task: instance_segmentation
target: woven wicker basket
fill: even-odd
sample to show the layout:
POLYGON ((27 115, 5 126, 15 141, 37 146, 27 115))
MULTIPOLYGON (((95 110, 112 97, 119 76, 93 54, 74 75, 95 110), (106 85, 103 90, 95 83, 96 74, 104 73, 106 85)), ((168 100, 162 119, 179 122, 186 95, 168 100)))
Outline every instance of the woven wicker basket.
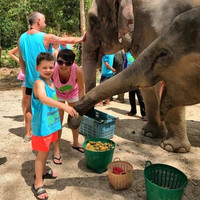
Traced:
POLYGON ((113 162, 112 162, 107 166, 108 172, 108 178, 110 183, 113 187, 114 189, 119 190, 128 188, 132 183, 132 174, 133 168, 131 164, 127 162, 119 160, 121 159, 117 157, 116 157, 113 162), (123 169, 126 173, 127 174, 114 174, 113 171, 113 167, 119 167, 123 169))

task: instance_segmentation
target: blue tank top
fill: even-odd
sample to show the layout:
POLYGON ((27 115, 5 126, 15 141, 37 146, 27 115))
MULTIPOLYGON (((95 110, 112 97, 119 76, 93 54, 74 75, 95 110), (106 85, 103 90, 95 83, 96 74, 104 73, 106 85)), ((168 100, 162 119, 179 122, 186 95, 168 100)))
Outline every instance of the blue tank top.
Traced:
POLYGON ((52 45, 49 46, 49 50, 47 50, 44 44, 44 37, 45 33, 44 32, 40 32, 33 34, 29 34, 26 32, 21 35, 20 40, 19 46, 22 54, 23 59, 26 65, 25 85, 25 86, 29 88, 33 88, 33 85, 35 81, 39 75, 39 72, 36 71, 36 59, 39 53, 44 52, 48 52, 52 54, 52 45))
POLYGON ((106 77, 110 77, 114 76, 114 74, 111 70, 106 67, 104 62, 108 62, 108 63, 112 68, 113 66, 114 58, 114 54, 110 54, 110 55, 108 54, 102 57, 102 70, 101 68, 102 72, 102 76, 106 77))
MULTIPOLYGON (((31 100, 32 120, 31 124, 32 128, 32 131, 33 135, 37 136, 42 137, 49 135, 61 129, 61 124, 59 114, 59 112, 57 108, 48 106, 48 105, 42 103, 39 99, 35 98, 34 93, 33 91, 31 100)), ((44 80, 45 86, 46 95, 51 98, 55 100, 57 100, 56 92, 55 88, 53 89, 48 86, 44 80)), ((43 81, 41 78, 37 78, 39 79, 43 81)))

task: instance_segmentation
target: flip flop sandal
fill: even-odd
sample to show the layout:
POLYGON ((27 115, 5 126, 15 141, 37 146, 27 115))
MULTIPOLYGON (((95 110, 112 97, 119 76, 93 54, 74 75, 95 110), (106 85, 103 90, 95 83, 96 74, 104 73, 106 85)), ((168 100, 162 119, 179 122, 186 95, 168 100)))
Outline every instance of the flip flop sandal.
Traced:
POLYGON ((56 158, 53 154, 53 160, 54 164, 59 165, 63 164, 62 163, 61 158, 61 156, 58 158, 56 158), (54 160, 60 161, 58 162, 60 163, 55 162, 54 160))
POLYGON ((76 147, 72 146, 72 148, 82 153, 84 153, 84 151, 83 147, 76 147))
POLYGON ((45 189, 44 190, 44 186, 41 186, 36 189, 35 188, 33 183, 31 190, 32 188, 32 192, 33 192, 35 197, 39 200, 47 200, 48 198, 49 197, 43 198, 38 197, 39 195, 47 193, 45 189))
POLYGON ((47 173, 43 175, 42 178, 45 179, 56 179, 57 177, 58 176, 53 176, 53 171, 54 170, 50 169, 45 172, 47 173))
MULTIPOLYGON (((53 171, 54 170, 51 169, 47 170, 46 174, 42 175, 42 178, 45 179, 56 179, 57 177, 58 176, 53 176, 53 171)), ((34 178, 36 178, 36 175, 34 175, 34 178)))
POLYGON ((25 136, 24 138, 24 142, 27 143, 30 141, 31 141, 32 136, 25 136))

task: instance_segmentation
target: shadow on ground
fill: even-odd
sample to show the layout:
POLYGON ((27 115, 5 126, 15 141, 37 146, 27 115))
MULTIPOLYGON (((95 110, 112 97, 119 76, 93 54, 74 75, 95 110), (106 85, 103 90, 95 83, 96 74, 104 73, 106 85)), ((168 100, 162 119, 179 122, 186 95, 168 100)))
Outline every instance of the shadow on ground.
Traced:
POLYGON ((23 122, 24 120, 24 116, 22 115, 18 115, 14 116, 3 116, 3 118, 9 118, 14 120, 12 121, 23 122))
POLYGON ((10 133, 14 134, 19 137, 24 138, 26 130, 24 126, 22 127, 14 128, 10 128, 9 131, 10 133))
MULTIPOLYGON (((61 191, 68 187, 72 186, 86 188, 90 190, 92 195, 95 191, 99 190, 111 193, 112 195, 115 194, 125 197, 129 196, 130 197, 126 199, 131 199, 131 195, 132 193, 134 195, 132 199, 136 199, 135 198, 137 195, 138 199, 146 199, 145 180, 143 172, 145 171, 141 170, 134 170, 133 168, 133 174, 132 172, 133 180, 132 185, 130 186, 128 190, 114 190, 112 186, 110 185, 107 174, 105 175, 100 175, 94 172, 90 171, 87 170, 85 166, 85 160, 81 159, 78 164, 78 166, 81 170, 92 173, 95 175, 91 177, 80 177, 58 178, 49 182, 45 184, 45 188, 50 189, 56 189, 57 191, 61 191)), ((187 186, 184 192, 183 199, 191 199, 195 200, 199 199, 200 195, 200 190, 198 190, 200 184, 200 180, 192 180, 194 181, 189 181, 187 186)), ((34 181, 33 177, 34 167, 34 160, 30 160, 32 161, 27 161, 22 164, 22 166, 21 173, 25 181, 28 186, 32 186, 32 185, 34 181)), ((82 190, 83 194, 84 196, 84 192, 88 192, 88 190, 82 190)))
MULTIPOLYGON (((144 144, 156 145, 160 145, 162 139, 158 138, 153 138, 145 137, 142 133, 142 129, 146 122, 144 122, 142 121, 140 116, 138 115, 134 116, 134 119, 121 119, 117 121, 116 125, 117 129, 115 132, 116 135, 125 139, 126 139, 143 143, 144 144), (128 129, 126 130, 127 127, 132 127, 132 130, 128 129), (135 119, 135 117, 138 118, 140 119, 135 119)), ((198 121, 191 120, 187 120, 186 123, 188 138, 190 142, 193 147, 200 147, 200 132, 199 134, 200 126, 200 122, 198 121)), ((111 110, 118 113, 125 115, 126 113, 127 112, 123 110, 118 108, 114 108, 110 107, 112 108, 107 108, 107 110, 111 110)))

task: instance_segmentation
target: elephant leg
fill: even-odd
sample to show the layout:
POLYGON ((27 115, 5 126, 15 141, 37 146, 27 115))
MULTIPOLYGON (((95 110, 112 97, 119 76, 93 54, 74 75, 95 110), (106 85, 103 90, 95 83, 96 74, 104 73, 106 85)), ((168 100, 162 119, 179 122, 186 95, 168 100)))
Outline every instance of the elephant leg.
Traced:
MULTIPOLYGON (((148 137, 152 137, 161 138, 165 136, 166 130, 164 126, 164 124, 160 119, 159 103, 159 99, 156 95, 158 89, 154 87, 150 88, 146 88, 141 90, 145 105, 145 110, 148 121, 144 127, 143 128, 143 132, 144 136, 148 137)), ((158 85, 157 87, 159 87, 159 82, 158 85)))
POLYGON ((190 150, 191 146, 187 136, 186 130, 185 111, 185 107, 177 107, 170 110, 170 111, 167 115, 165 121, 165 125, 168 131, 166 136, 161 144, 161 147, 167 151, 173 152, 184 153, 188 152, 190 150))

